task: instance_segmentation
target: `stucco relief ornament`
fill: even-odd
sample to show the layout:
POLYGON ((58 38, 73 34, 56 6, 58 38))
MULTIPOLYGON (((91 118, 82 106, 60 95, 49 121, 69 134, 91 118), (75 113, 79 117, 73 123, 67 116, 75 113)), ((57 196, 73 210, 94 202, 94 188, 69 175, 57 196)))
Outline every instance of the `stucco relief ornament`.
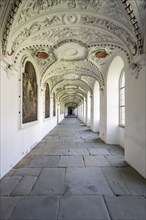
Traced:
POLYGON ((130 67, 131 74, 135 76, 135 79, 138 79, 139 73, 142 68, 142 66, 136 63, 132 63, 131 62, 130 67))
MULTIPOLYGON (((21 32, 15 39, 13 43, 12 48, 14 50, 27 38, 33 34, 36 33, 44 28, 45 28, 51 25, 56 24, 63 24, 63 22, 61 16, 55 16, 47 18, 44 20, 39 22, 35 22, 28 28, 24 28, 23 32, 22 30, 21 32)), ((47 35, 48 34, 44 34, 44 39, 46 39, 47 35)))
POLYGON ((76 9, 86 10, 89 8, 97 12, 104 13, 108 14, 109 16, 116 17, 116 19, 118 14, 118 18, 125 20, 124 16, 121 11, 119 4, 118 5, 117 0, 108 0, 104 1, 96 0, 34 0, 30 1, 28 0, 28 1, 25 7, 21 12, 18 19, 18 23, 16 23, 20 25, 23 22, 31 20, 31 18, 37 14, 43 13, 47 11, 53 10, 54 7, 58 8, 63 5, 67 8, 69 9, 73 9, 78 8, 76 9))
POLYGON ((139 7, 141 16, 142 16, 143 20, 144 21, 145 21, 146 7, 146 1, 145 0, 141 0, 140 3, 139 7))
MULTIPOLYGON (((28 0, 28 4, 26 4, 25 8, 22 10, 20 16, 19 14, 18 23, 19 25, 23 22, 31 20, 31 18, 37 14, 38 14, 48 11, 52 10, 52 7, 54 7, 62 3, 61 0, 60 0, 61 1, 55 0, 34 0, 30 1, 28 0)), ((67 0, 62 0, 63 1, 65 2, 67 0)))
POLYGON ((52 16, 54 17, 47 18, 42 22, 45 24, 42 24, 42 27, 46 27, 51 25, 54 24, 62 23, 62 18, 59 16, 52 16))
MULTIPOLYGON (((110 41, 114 40, 112 35, 105 33, 101 33, 98 31, 92 29, 86 28, 75 28, 65 27, 62 31, 62 28, 57 28, 52 30, 46 31, 42 31, 42 33, 36 33, 39 31, 51 25, 56 24, 64 24, 62 23, 69 24, 75 24, 79 22, 79 16, 75 14, 69 14, 67 15, 59 16, 55 16, 47 18, 44 20, 39 22, 35 22, 28 28, 24 28, 24 29, 15 39, 12 46, 12 50, 16 50, 17 47, 27 38, 33 34, 35 33, 38 35, 33 36, 32 39, 33 41, 40 40, 48 40, 53 43, 60 39, 60 38, 73 37, 78 38, 78 36, 82 36, 84 41, 86 42, 90 42, 104 39, 110 41)), ((88 17, 89 16, 83 16, 81 19, 81 25, 82 23, 85 25, 91 24, 92 26, 101 25, 106 25, 111 29, 116 31, 115 29, 115 25, 109 24, 109 22, 101 19, 97 19, 97 18, 92 16, 88 17)))
POLYGON ((123 28, 120 27, 109 21, 105 19, 100 19, 94 16, 84 15, 85 16, 81 16, 81 24, 86 25, 91 25, 91 26, 99 28, 100 26, 104 29, 109 31, 119 38, 123 40, 125 43, 126 45, 128 42, 128 45, 130 48, 132 54, 135 55, 136 55, 137 51, 136 48, 137 50, 136 44, 133 37, 123 28))
POLYGON ((104 1, 103 2, 103 7, 101 9, 103 13, 104 11, 104 13, 113 17, 116 17, 118 14, 118 18, 122 18, 123 20, 124 16, 122 12, 120 6, 119 8, 119 4, 117 4, 117 0, 113 0, 107 1, 108 0, 104 1))
POLYGON ((131 74, 135 76, 135 79, 138 79, 140 71, 141 71, 144 66, 146 66, 146 54, 143 54, 141 55, 135 59, 133 61, 129 66, 129 69, 128 70, 131 74))
POLYGON ((30 8, 28 8, 23 10, 22 10, 21 14, 20 14, 17 22, 19 23, 17 24, 23 23, 21 22, 29 21, 31 17, 31 13, 30 8))
POLYGON ((109 41, 112 42, 113 40, 117 42, 115 38, 111 35, 106 33, 102 33, 96 30, 94 30, 91 28, 82 27, 80 28, 76 27, 72 28, 68 27, 64 27, 62 30, 62 28, 58 28, 51 30, 47 31, 43 31, 42 33, 37 34, 30 39, 33 41, 42 40, 46 40, 50 42, 50 44, 56 44, 56 42, 63 38, 73 38, 77 40, 79 40, 79 36, 82 36, 82 39, 81 39, 84 43, 91 44, 98 41, 102 41, 104 37, 105 41, 109 41))
POLYGON ((77 15, 73 14, 67 14, 63 16, 64 23, 67 24, 76 24, 78 17, 77 19, 77 15))
POLYGON ((15 73, 19 72, 18 71, 15 66, 16 65, 8 63, 6 60, 1 60, 1 67, 4 71, 6 74, 8 79, 10 79, 13 75, 14 77, 15 73))

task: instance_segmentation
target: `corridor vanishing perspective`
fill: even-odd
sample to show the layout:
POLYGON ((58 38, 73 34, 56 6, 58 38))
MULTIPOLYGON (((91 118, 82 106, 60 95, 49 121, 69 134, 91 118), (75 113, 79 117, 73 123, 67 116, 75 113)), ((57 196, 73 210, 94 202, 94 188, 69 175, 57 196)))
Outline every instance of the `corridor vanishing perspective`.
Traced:
POLYGON ((1 220, 29 220, 93 220, 146 220, 146 200, 145 179, 132 168, 124 161, 124 154, 123 149, 116 145, 109 145, 104 143, 98 136, 98 132, 93 132, 82 122, 77 118, 68 116, 52 130, 49 134, 44 137, 40 143, 26 156, 5 176, 1 179, 1 220))
POLYGON ((146 27, 146 0, 0 0, 0 173, 1 195, 0 220, 142 220, 146 220, 146 190, 145 186, 146 170, 146 27))

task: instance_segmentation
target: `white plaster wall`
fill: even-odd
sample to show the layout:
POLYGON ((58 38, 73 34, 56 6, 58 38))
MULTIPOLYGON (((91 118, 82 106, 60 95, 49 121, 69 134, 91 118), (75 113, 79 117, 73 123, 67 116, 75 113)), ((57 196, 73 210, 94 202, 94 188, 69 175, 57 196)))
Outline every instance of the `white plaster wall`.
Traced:
MULTIPOLYGON (((48 119, 44 119, 43 114, 43 107, 39 107, 39 120, 34 123, 30 123, 28 127, 20 128, 20 124, 19 119, 20 121, 19 110, 19 100, 18 96, 19 92, 18 79, 18 74, 16 74, 9 79, 7 77, 6 73, 1 68, 1 80, 0 93, 1 101, 0 105, 1 115, 1 120, 0 124, 1 128, 0 130, 1 134, 0 150, 1 154, 1 172, 0 176, 2 177, 24 157, 43 137, 57 125, 57 117, 52 117, 52 116, 48 119)), ((43 103, 43 95, 39 95, 39 103, 43 103)), ((60 117, 60 122, 64 117, 62 114, 60 117)))
POLYGON ((84 112, 83 115, 84 113, 83 118, 83 122, 86 123, 86 101, 87 101, 85 97, 84 96, 83 105, 84 112))
POLYGON ((126 125, 125 130, 126 134, 125 151, 125 160, 132 166, 142 175, 146 178, 146 124, 146 85, 145 66, 141 71, 138 79, 135 79, 134 73, 132 76, 130 73, 126 75, 126 125))
POLYGON ((89 126, 90 126, 91 120, 91 96, 90 98, 91 94, 88 90, 87 98, 86 107, 86 125, 89 126))
POLYGON ((123 148, 125 148, 125 128, 121 127, 118 127, 118 145, 119 145, 123 148))
POLYGON ((80 120, 80 106, 78 106, 77 109, 76 113, 77 111, 77 116, 80 120))
MULTIPOLYGON (((106 95, 106 89, 105 87, 103 92, 102 90, 100 93, 100 137, 104 142, 108 143, 107 140, 107 110, 106 105, 107 107, 106 98, 107 100, 106 95)), ((121 147, 125 148, 125 129, 121 127, 117 126, 117 132, 116 130, 117 136, 117 140, 116 144, 120 145, 121 147)))
POLYGON ((79 115, 77 115, 80 120, 83 121, 83 104, 80 105, 80 107, 79 105, 77 109, 79 110, 77 110, 78 114, 79 115))
POLYGON ((82 102, 81 107, 81 120, 83 123, 84 119, 84 104, 82 102))
POLYGON ((59 124, 64 118, 64 114, 60 114, 59 119, 59 124))
POLYGON ((66 117, 68 114, 68 109, 69 108, 65 107, 65 113, 64 113, 66 117))
POLYGON ((100 92, 100 137, 105 143, 106 141, 106 118, 107 112, 106 105, 107 107, 106 100, 106 86, 103 91, 100 92))
POLYGON ((99 84, 96 80, 93 91, 93 96, 91 100, 92 101, 91 106, 91 119, 92 117, 91 124, 91 129, 95 132, 99 132, 100 128, 99 124, 100 122, 100 93, 99 88, 99 84))
POLYGON ((78 109, 76 107, 73 112, 78 118, 78 109))

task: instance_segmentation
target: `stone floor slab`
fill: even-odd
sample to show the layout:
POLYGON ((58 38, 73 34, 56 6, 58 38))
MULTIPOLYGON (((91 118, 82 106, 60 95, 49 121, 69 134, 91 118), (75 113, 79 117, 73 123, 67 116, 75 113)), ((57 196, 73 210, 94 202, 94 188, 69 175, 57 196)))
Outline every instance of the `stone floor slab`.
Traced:
POLYGON ((111 153, 105 148, 90 148, 89 150, 90 154, 94 156, 97 155, 111 155, 111 153))
POLYGON ((30 153, 30 155, 40 156, 44 156, 47 155, 48 151, 48 148, 44 146, 45 147, 37 148, 33 149, 30 153))
POLYGON ((109 162, 108 162, 104 156, 84 156, 85 164, 87 167, 97 167, 95 166, 99 167, 110 166, 109 162))
POLYGON ((35 156, 30 154, 29 154, 26 156, 17 164, 16 165, 14 168, 15 169, 27 167, 28 165, 32 160, 35 156))
POLYGON ((35 146, 35 150, 37 148, 40 148, 44 146, 45 144, 45 143, 41 141, 42 142, 40 142, 35 146))
POLYGON ((123 149, 117 145, 108 145, 107 147, 108 149, 111 154, 117 156, 115 155, 120 155, 118 156, 123 155, 124 155, 124 149, 123 149))
POLYGON ((57 143, 64 142, 64 139, 61 139, 57 137, 56 138, 48 139, 47 138, 46 143, 50 144, 53 143, 57 143))
POLYGON ((44 168, 34 187, 31 193, 31 195, 62 195, 64 191, 65 173, 65 169, 63 168, 44 168))
POLYGON ((116 155, 117 156, 112 155, 114 156, 106 156, 106 158, 111 165, 111 166, 116 167, 126 167, 129 165, 125 162, 127 161, 124 161, 124 156, 120 156, 116 155))
POLYGON ((69 150, 69 155, 89 155, 89 153, 88 149, 82 148, 77 149, 73 148, 72 148, 70 149, 69 150))
POLYGON ((93 146, 89 143, 80 143, 82 142, 78 143, 78 141, 76 144, 77 148, 92 148, 93 146))
POLYGON ((75 142, 79 143, 83 143, 84 141, 84 140, 80 138, 81 139, 77 138, 79 139, 73 138, 67 138, 63 141, 66 143, 71 143, 69 142, 73 143, 77 143, 75 142))
POLYGON ((107 180, 115 195, 146 195, 146 180, 132 168, 131 167, 119 168, 109 167, 105 167, 100 169, 102 170, 102 171, 107 180))
POLYGON ((39 176, 42 169, 40 168, 20 168, 18 169, 14 169, 13 172, 13 176, 39 176))
POLYGON ((20 198, 21 197, 0 197, 0 219, 3 220, 8 220, 8 219, 10 216, 15 207, 18 202, 20 198))
POLYGON ((43 167, 41 168, 47 167, 45 168, 50 167, 57 167, 59 162, 59 156, 36 156, 30 163, 28 166, 29 167, 33 167, 31 168, 36 167, 43 167))
POLYGON ((82 156, 61 156, 59 163, 59 167, 84 167, 84 163, 83 158, 82 156))
POLYGON ((144 197, 134 196, 120 196, 118 197, 105 197, 105 200, 109 211, 112 218, 112 220, 145 220, 146 218, 146 200, 144 197))
POLYGON ((104 149, 108 149, 108 145, 101 141, 102 142, 98 142, 98 140, 96 143, 92 143, 92 147, 95 148, 97 148, 102 149, 100 148, 104 149))
POLYGON ((71 194, 78 195, 113 195, 113 194, 105 178, 101 172, 99 168, 68 168, 66 174, 65 192, 65 195, 73 195, 71 194))
POLYGON ((46 145, 49 149, 54 148, 52 149, 56 148, 59 149, 57 148, 64 149, 68 149, 76 147, 76 143, 63 143, 65 142, 61 143, 63 142, 59 142, 57 143, 46 143, 45 147, 46 145))
POLYGON ((28 196, 30 197, 22 197, 11 215, 9 219, 12 220, 56 220, 58 211, 59 199, 58 197, 46 196, 32 196, 34 197, 28 196))
POLYGON ((1 196, 6 196, 10 195, 10 194, 14 189, 15 187, 21 179, 21 177, 5 177, 1 180, 0 185, 0 192, 1 196))
POLYGON ((11 195, 15 196, 22 195, 28 195, 31 191, 37 179, 37 177, 33 176, 24 176, 17 185, 11 194, 11 195))
POLYGON ((48 155, 52 156, 54 155, 58 156, 57 155, 59 156, 63 156, 61 155, 66 156, 68 155, 68 149, 60 149, 59 147, 57 148, 49 148, 47 154, 48 155))
POLYGON ((70 197, 65 197, 61 198, 59 212, 58 219, 61 220, 110 220, 110 218, 104 202, 102 197, 90 196, 68 196, 70 197))

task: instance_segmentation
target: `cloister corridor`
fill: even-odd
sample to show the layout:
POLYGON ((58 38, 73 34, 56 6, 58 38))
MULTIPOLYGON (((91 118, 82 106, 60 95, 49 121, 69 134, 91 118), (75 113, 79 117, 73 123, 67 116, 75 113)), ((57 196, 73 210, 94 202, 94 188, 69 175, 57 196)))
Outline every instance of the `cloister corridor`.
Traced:
POLYGON ((146 220, 146 209, 145 211, 146 200, 145 179, 132 168, 124 161, 124 152, 119 146, 106 144, 98 137, 98 133, 92 131, 76 117, 66 117, 63 121, 58 124, 49 134, 45 136, 41 142, 27 155, 6 175, 1 179, 1 220, 29 220, 83 220, 146 220))

